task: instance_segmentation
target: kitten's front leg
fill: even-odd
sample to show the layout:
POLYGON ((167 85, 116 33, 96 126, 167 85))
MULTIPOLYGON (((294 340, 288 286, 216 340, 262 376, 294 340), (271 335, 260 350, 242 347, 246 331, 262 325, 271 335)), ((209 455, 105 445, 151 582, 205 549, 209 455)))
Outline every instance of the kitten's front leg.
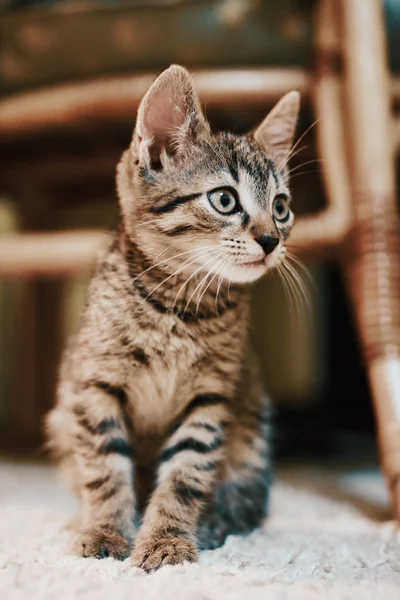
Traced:
POLYGON ((49 416, 48 423, 51 444, 60 450, 60 454, 69 457, 68 461, 73 467, 72 477, 75 478, 82 504, 79 519, 80 524, 73 545, 73 552, 84 556, 125 558, 129 553, 134 531, 133 525, 135 506, 133 480, 132 450, 120 402, 122 390, 102 382, 91 382, 83 385, 67 404, 55 409, 49 416), (68 431, 67 438, 64 431, 68 431))
POLYGON ((217 482, 219 467, 225 453, 225 431, 230 415, 227 397, 217 394, 203 394, 195 397, 186 410, 185 417, 182 423, 169 439, 160 454, 156 487, 145 513, 142 525, 134 544, 133 564, 150 572, 166 564, 178 564, 186 560, 191 562, 197 559, 196 534, 200 515, 206 503, 210 502, 217 482))

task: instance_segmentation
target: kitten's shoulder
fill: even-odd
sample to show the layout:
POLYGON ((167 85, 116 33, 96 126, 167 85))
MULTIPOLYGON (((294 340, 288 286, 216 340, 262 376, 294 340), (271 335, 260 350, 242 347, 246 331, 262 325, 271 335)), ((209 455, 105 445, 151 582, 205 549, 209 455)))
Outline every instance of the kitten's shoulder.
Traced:
POLYGON ((93 289, 97 292, 99 287, 114 287, 116 283, 128 282, 130 278, 128 264, 121 247, 121 233, 118 231, 110 235, 109 243, 100 255, 99 255, 89 283, 89 300, 93 289))

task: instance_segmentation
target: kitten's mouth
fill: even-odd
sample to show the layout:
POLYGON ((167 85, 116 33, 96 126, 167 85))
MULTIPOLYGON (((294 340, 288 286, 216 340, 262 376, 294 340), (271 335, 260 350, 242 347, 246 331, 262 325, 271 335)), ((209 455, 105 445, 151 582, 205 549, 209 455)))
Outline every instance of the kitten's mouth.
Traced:
POLYGON ((237 266, 248 268, 255 267, 265 266, 265 258, 261 258, 263 259, 255 260, 251 261, 241 262, 236 263, 236 267, 237 266))

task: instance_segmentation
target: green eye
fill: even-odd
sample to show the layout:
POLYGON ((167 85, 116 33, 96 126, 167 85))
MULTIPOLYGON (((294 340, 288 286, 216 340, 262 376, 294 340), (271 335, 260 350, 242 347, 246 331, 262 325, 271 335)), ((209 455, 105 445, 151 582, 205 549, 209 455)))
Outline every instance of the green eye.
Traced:
POLYGON ((229 215, 234 213, 238 211, 239 205, 236 193, 232 190, 227 188, 221 188, 208 192, 207 196, 210 203, 214 209, 218 212, 222 214, 229 215))
POLYGON ((278 221, 282 222, 286 222, 289 218, 290 214, 290 209, 286 197, 282 195, 278 195, 274 200, 272 210, 273 218, 278 221))

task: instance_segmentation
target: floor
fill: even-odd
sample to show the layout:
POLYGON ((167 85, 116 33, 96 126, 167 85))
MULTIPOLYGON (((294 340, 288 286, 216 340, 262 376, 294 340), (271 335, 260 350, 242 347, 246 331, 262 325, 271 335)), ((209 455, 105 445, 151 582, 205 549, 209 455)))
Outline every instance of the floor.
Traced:
POLYGON ((302 466, 280 469, 273 493, 270 517, 262 528, 246 538, 230 537, 222 549, 202 553, 199 564, 165 567, 155 574, 149 575, 131 567, 129 561, 85 559, 67 555, 69 533, 63 528, 77 506, 75 501, 58 481, 52 468, 47 465, 27 464, 0 460, 0 599, 5 600, 80 598, 101 600, 110 598, 144 600, 150 599, 175 600, 277 600, 319 599, 330 600, 392 600, 400 598, 400 535, 390 517, 384 483, 376 469, 360 469, 302 466))

